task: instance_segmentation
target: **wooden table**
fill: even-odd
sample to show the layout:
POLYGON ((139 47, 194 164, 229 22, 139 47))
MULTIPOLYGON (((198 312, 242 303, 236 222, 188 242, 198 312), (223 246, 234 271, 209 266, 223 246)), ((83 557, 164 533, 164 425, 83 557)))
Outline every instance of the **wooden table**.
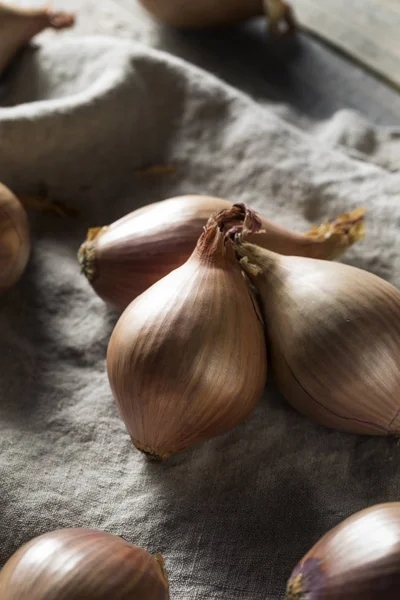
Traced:
POLYGON ((306 30, 328 42, 354 59, 358 61, 398 89, 400 89, 400 0, 291 0, 299 22, 306 30))

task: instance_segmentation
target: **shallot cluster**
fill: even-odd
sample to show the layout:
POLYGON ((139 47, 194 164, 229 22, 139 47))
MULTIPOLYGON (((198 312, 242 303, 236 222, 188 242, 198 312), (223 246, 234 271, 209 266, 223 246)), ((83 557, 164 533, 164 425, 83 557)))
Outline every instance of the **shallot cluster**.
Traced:
MULTIPOLYGON (((269 314, 261 314, 265 306, 256 295, 261 279, 253 276, 263 269, 245 256, 245 249, 255 247, 269 255, 285 257, 296 254, 298 260, 310 261, 311 268, 323 270, 326 263, 326 278, 333 282, 332 274, 347 268, 329 262, 364 235, 364 213, 362 209, 343 214, 303 235, 290 232, 259 216, 250 208, 213 197, 190 196, 174 198, 139 209, 109 226, 91 229, 78 254, 82 270, 98 294, 109 303, 124 310, 111 336, 107 354, 108 375, 113 394, 134 445, 150 458, 161 459, 230 430, 245 419, 260 399, 266 381, 267 359, 264 322, 269 330, 269 314)), ((383 432, 375 413, 370 419, 377 423, 377 432, 383 432)), ((278 344, 272 343, 272 353, 276 356, 278 344)))
POLYGON ((300 412, 323 425, 351 433, 396 436, 400 431, 400 292, 389 283, 364 270, 329 261, 364 234, 363 210, 349 212, 303 236, 289 232, 262 218, 246 206, 211 197, 192 196, 172 199, 139 210, 110 226, 94 231, 78 252, 82 268, 102 296, 122 308, 132 299, 120 318, 111 337, 107 356, 108 374, 113 393, 134 445, 153 458, 163 458, 230 429, 246 418, 262 395, 267 372, 266 337, 273 371, 283 396, 300 412), (214 208, 221 209, 210 217, 193 251, 189 251, 207 213, 214 208))
MULTIPOLYGON (((282 395, 298 411, 321 425, 350 433, 374 435, 400 435, 400 291, 368 272, 331 261, 364 236, 364 209, 347 212, 302 234, 286 230, 245 206, 209 196, 181 196, 141 208, 110 225, 91 228, 78 254, 81 269, 98 296, 122 312, 110 339, 107 354, 107 368, 111 389, 133 444, 148 457, 157 460, 229 431, 246 419, 262 396, 270 363, 282 395)), ((7 561, 0 573, 0 600, 170 600, 169 585, 162 556, 134 546, 121 537, 101 531, 71 528, 48 532, 26 543, 7 561)), ((400 502, 373 506, 346 519, 323 536, 299 562, 288 579, 285 600, 399 600, 400 594, 400 502)), ((271 33, 293 32, 296 28, 295 16, 285 0, 189 0, 138 0, 153 16, 171 25, 184 28, 220 26, 267 14, 271 33)), ((0 294, 18 282, 29 260, 31 246, 29 226, 23 202, 0 183, 0 294)), ((74 15, 44 9, 30 10, 0 6, 2 19, 11 24, 15 35, 3 36, 0 58, 0 75, 24 42, 45 28, 62 29, 73 25, 74 15)), ((49 204, 33 202, 41 208, 61 210, 49 204)))
MULTIPOLYGON (((400 291, 371 273, 331 261, 364 235, 364 210, 345 213, 312 229, 308 234, 297 234, 276 226, 245 205, 211 197, 193 196, 175 198, 135 211, 109 227, 91 229, 78 254, 82 270, 101 297, 123 310, 108 343, 107 366, 111 389, 133 444, 148 457, 158 460, 231 430, 249 416, 264 391, 268 368, 267 346, 272 368, 282 394, 295 409, 322 425, 351 433, 378 435, 400 434, 400 291)), ((108 599, 169 600, 169 587, 161 556, 154 556, 109 533, 82 529, 67 529, 40 535, 17 551, 0 572, 0 599, 5 600, 108 599)), ((350 518, 323 537, 298 564, 287 583, 286 600, 318 600, 397 599, 400 592, 400 504, 377 505, 350 518)), ((0 189, 0 290, 10 287, 21 276, 29 256, 29 230, 23 205, 4 185, 0 189)))

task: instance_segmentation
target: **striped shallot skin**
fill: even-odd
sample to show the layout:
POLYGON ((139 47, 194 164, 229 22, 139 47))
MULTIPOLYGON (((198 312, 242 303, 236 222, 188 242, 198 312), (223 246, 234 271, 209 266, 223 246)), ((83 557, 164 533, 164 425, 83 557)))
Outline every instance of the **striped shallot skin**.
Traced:
POLYGON ((240 252, 246 257, 243 266, 248 261, 259 267, 259 275, 250 275, 261 296, 262 310, 271 346, 272 362, 280 390, 293 407, 319 423, 332 428, 352 433, 378 435, 398 435, 400 431, 400 292, 392 285, 371 273, 347 265, 306 258, 279 256, 249 244, 242 244, 240 252))
POLYGON ((0 596, 2 600, 111 600, 169 600, 168 584, 165 574, 161 557, 154 557, 144 550, 131 545, 120 537, 101 531, 81 529, 65 529, 45 534, 26 544, 11 557, 0 573, 0 596))
POLYGON ((393 502, 370 507, 351 516, 324 535, 301 560, 292 573, 288 582, 285 600, 397 600, 400 596, 400 502, 393 502))
POLYGON ((127 308, 117 324, 110 341, 107 360, 109 377, 113 393, 133 442, 138 448, 156 457, 164 457, 201 441, 228 431, 246 418, 260 398, 265 384, 267 363, 263 328, 250 295, 248 286, 230 244, 225 246, 223 234, 215 227, 202 235, 208 237, 206 251, 200 249, 201 241, 188 261, 146 291, 127 308))

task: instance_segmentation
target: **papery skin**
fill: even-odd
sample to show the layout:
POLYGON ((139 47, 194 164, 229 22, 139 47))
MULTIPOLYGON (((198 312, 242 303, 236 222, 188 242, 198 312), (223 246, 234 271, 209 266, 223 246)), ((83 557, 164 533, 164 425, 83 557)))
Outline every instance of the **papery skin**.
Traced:
POLYGON ((181 198, 173 198, 166 201, 145 206, 129 214, 107 227, 94 230, 93 237, 83 244, 80 251, 80 260, 82 268, 98 295, 105 301, 122 311, 138 296, 170 272, 184 264, 194 250, 197 241, 209 217, 215 212, 233 206, 230 202, 205 196, 199 209, 197 198, 193 201, 189 195, 182 203, 181 198))
POLYGON ((161 555, 153 556, 143 549, 131 545, 120 537, 101 531, 72 528, 49 532, 32 540, 20 548, 8 561, 0 573, 0 600, 169 600, 169 588, 161 555))
POLYGON ((375 435, 399 435, 400 429, 400 293, 394 286, 369 272, 342 264, 300 257, 281 256, 254 245, 238 241, 237 250, 242 258, 241 262, 259 293, 262 312, 270 342, 272 364, 279 388, 291 405, 305 415, 325 426, 352 433, 375 435))

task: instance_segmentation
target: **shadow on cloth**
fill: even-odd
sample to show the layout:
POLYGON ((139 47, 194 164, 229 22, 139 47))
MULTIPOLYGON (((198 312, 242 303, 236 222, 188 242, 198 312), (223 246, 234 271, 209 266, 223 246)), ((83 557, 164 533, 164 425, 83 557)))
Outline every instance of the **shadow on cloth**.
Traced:
POLYGON ((92 291, 85 277, 79 275, 79 267, 73 242, 75 222, 58 219, 52 215, 35 215, 32 224, 33 250, 26 271, 17 285, 0 298, 0 354, 2 358, 0 377, 1 396, 0 413, 3 422, 12 422, 14 426, 34 431, 42 429, 44 420, 51 420, 51 415, 61 411, 79 389, 79 375, 89 370, 104 372, 108 340, 120 314, 108 308, 92 291))
MULTIPOLYGON (((238 26, 219 30, 181 31, 161 25, 157 31, 159 47, 180 56, 217 75, 230 84, 261 100, 281 103, 293 107, 298 113, 296 124, 305 116, 318 120, 331 117, 333 113, 345 107, 369 114, 371 119, 381 120, 381 108, 371 103, 370 88, 372 84, 382 88, 386 108, 392 113, 391 120, 396 125, 399 103, 395 91, 385 89, 385 85, 348 59, 306 34, 299 33, 296 37, 277 39, 267 35, 265 19, 255 19, 238 26)), ((291 120, 291 114, 285 110, 285 117, 291 120)))
MULTIPOLYGON (((190 562, 182 566, 182 571, 191 573, 189 583, 202 583, 208 586, 221 586, 221 580, 227 592, 240 592, 244 575, 250 587, 242 592, 254 591, 255 597, 265 597, 258 594, 282 594, 290 569, 315 540, 315 530, 324 532, 324 525, 311 477, 293 469, 290 453, 297 453, 302 435, 298 415, 273 395, 260 404, 249 419, 228 434, 193 448, 162 463, 147 462, 145 469, 154 491, 154 496, 158 498, 157 509, 163 516, 163 538, 152 540, 168 557, 172 564, 179 565, 182 560, 190 562), (293 424, 292 446, 289 450, 282 435, 289 423, 293 424), (269 572, 265 567, 266 556, 274 566, 269 572), (238 563, 242 574, 239 582, 236 578, 238 563)), ((175 577, 174 572, 170 572, 172 582, 175 577)))
POLYGON ((88 38, 83 41, 55 42, 36 49, 28 49, 20 59, 8 83, 8 94, 0 108, 0 179, 16 192, 34 193, 44 182, 51 198, 64 201, 73 208, 91 211, 102 221, 107 218, 106 201, 121 212, 120 195, 131 183, 135 176, 135 170, 166 163, 174 138, 171 134, 171 128, 185 113, 185 84, 179 69, 170 68, 165 58, 158 56, 155 61, 130 43, 106 38, 88 38), (20 142, 27 138, 34 143, 29 150, 20 142))
MULTIPOLYGON (((273 385, 268 385, 265 398, 246 421, 227 434, 172 457, 163 463, 152 463, 143 458, 144 468, 157 501, 157 511, 163 523, 162 536, 155 530, 152 541, 168 558, 168 562, 181 567, 178 571, 191 574, 187 583, 222 588, 228 597, 240 598, 245 593, 259 597, 281 597, 291 570, 308 549, 327 531, 349 515, 367 506, 394 496, 396 484, 393 476, 393 490, 388 489, 387 472, 378 474, 380 461, 391 461, 393 475, 399 450, 396 440, 384 438, 369 438, 332 431, 311 422, 289 407, 273 385), (374 453, 371 469, 366 467, 365 460, 374 453), (347 457, 358 456, 359 470, 347 457), (248 589, 243 589, 243 580, 248 580, 248 589), (241 576, 236 579, 239 563, 241 576), (382 487, 382 494, 376 493, 382 487)), ((179 580, 178 574, 170 572, 171 581, 179 580)))

